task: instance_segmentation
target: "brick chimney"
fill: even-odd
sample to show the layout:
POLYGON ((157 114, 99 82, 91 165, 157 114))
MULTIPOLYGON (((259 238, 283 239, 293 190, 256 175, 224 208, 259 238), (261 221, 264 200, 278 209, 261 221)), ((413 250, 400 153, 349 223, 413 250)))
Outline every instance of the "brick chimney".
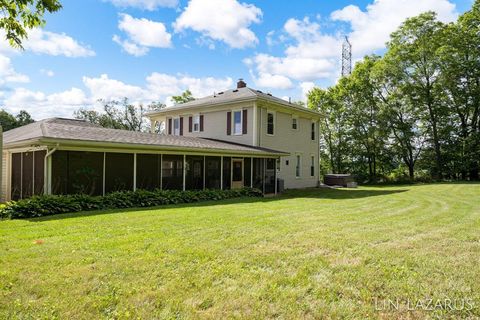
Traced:
POLYGON ((237 83, 237 89, 241 88, 245 88, 247 85, 242 78, 240 78, 237 83))

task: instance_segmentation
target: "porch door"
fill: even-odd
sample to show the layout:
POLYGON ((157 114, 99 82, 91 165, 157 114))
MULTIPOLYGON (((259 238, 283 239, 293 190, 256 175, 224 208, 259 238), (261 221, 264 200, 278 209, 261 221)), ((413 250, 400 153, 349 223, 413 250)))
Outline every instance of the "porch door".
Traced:
POLYGON ((244 170, 243 159, 232 159, 232 179, 231 188, 234 189, 238 189, 243 187, 244 185, 244 170))

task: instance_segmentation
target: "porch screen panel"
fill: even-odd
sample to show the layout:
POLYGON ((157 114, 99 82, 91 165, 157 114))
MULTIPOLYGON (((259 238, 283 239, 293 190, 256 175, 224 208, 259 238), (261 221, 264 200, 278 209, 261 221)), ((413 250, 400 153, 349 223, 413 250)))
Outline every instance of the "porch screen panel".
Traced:
POLYGON ((186 156, 186 190, 203 190, 203 176, 204 156, 186 156))
POLYGON ((68 178, 68 151, 57 151, 52 154, 52 194, 68 194, 67 188, 68 178))
POLYGON ((163 155, 162 168, 162 189, 181 190, 183 189, 183 155, 163 155))
POLYGON ((244 186, 246 187, 250 187, 251 185, 251 158, 244 158, 244 186))
POLYGON ((22 155, 22 193, 21 197, 24 198, 28 198, 32 196, 33 192, 33 164, 34 152, 23 152, 22 155))
POLYGON ((35 151, 34 162, 34 189, 33 191, 34 195, 39 195, 43 194, 44 186, 44 162, 46 153, 47 152, 43 150, 41 151, 35 151))
POLYGON ((19 200, 21 197, 21 193, 22 167, 21 169, 22 165, 21 163, 22 159, 22 154, 20 153, 12 153, 12 161, 11 184, 11 199, 14 200, 19 200))
POLYGON ((205 166, 206 170, 205 175, 206 180, 205 183, 205 187, 208 189, 220 189, 221 187, 221 174, 222 176, 221 167, 221 158, 219 157, 206 157, 206 162, 205 166))
POLYGON ((68 194, 76 194, 99 195, 103 195, 103 159, 104 155, 103 152, 94 152, 68 151, 68 175, 67 190, 68 194))
POLYGON ((161 155, 153 154, 137 154, 137 172, 136 170, 137 178, 136 176, 137 189, 154 190, 161 187, 160 182, 161 162, 160 164, 161 155))
POLYGON ((263 187, 264 175, 264 159, 262 158, 254 158, 253 161, 253 187, 258 189, 262 191, 264 191, 263 187))
POLYGON ((276 159, 271 158, 264 160, 266 161, 265 182, 265 193, 273 193, 275 192, 276 172, 275 167, 276 163, 276 159))
POLYGON ((126 153, 106 153, 105 174, 105 193, 108 193, 116 191, 129 190, 133 190, 133 175, 134 155, 126 153))
POLYGON ((223 189, 230 189, 231 187, 231 157, 223 157, 223 189))

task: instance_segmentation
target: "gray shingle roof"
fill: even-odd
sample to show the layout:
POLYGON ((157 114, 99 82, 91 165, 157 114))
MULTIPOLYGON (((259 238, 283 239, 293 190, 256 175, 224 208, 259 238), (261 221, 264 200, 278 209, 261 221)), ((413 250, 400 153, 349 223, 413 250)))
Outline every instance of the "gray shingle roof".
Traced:
POLYGON ((210 139, 179 136, 164 135, 142 132, 137 132, 124 130, 104 128, 98 125, 81 120, 58 118, 51 118, 29 124, 22 127, 10 130, 5 132, 3 137, 4 147, 8 147, 12 145, 18 145, 23 143, 28 144, 34 141, 56 140, 65 142, 72 141, 89 143, 112 143, 122 145, 135 145, 142 146, 174 149, 195 151, 195 149, 210 149, 214 151, 251 154, 276 154, 280 155, 285 154, 284 152, 210 139))
POLYGON ((247 87, 243 87, 245 88, 233 89, 217 93, 213 95, 201 98, 185 103, 165 108, 159 111, 154 111, 147 114, 150 115, 166 113, 177 110, 189 109, 199 107, 205 107, 218 105, 236 102, 254 100, 263 100, 279 104, 292 109, 313 114, 319 114, 316 112, 304 107, 299 106, 267 93, 247 87))

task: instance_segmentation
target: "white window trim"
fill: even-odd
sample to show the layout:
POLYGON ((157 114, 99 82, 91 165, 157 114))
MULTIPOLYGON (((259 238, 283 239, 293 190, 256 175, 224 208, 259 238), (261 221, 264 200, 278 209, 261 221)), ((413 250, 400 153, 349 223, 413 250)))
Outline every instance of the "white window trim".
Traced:
POLYGON ((294 131, 299 131, 299 117, 294 115, 292 115, 291 125, 291 129, 294 131), (296 120, 296 128, 293 128, 293 121, 296 120))
POLYGON ((295 178, 298 179, 302 179, 302 154, 300 153, 295 153, 295 178), (297 175, 297 157, 299 157, 298 159, 299 175, 297 175))
POLYGON ((172 135, 174 136, 180 136, 180 117, 178 116, 176 117, 172 117, 172 135), (175 132, 175 121, 178 120, 178 135, 175 132))
POLYGON ((275 136, 276 128, 276 112, 271 110, 267 110, 266 121, 266 135, 271 136, 275 136), (273 115, 273 134, 268 133, 268 115, 271 114, 273 115))
POLYGON ((196 115, 192 115, 192 132, 198 133, 199 131, 200 133, 200 114, 194 114, 196 115), (197 130, 195 130, 195 124, 199 125, 197 126, 197 130), (198 122, 195 121, 197 120, 198 122))
POLYGON ((232 110, 232 120, 231 118, 232 124, 232 135, 238 136, 243 135, 243 109, 235 109, 237 110, 232 110), (235 114, 236 112, 240 112, 240 131, 239 133, 235 133, 235 114))

